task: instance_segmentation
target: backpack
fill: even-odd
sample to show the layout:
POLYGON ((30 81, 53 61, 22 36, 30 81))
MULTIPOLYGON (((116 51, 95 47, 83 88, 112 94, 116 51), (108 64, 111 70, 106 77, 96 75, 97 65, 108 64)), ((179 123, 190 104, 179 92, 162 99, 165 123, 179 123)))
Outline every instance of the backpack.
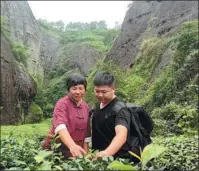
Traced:
POLYGON ((131 144, 131 146, 139 146, 143 150, 145 146, 151 143, 152 143, 152 141, 150 137, 150 133, 151 133, 153 129, 153 125, 154 125, 152 120, 148 113, 139 105, 135 104, 127 103, 120 101, 116 103, 113 108, 113 111, 117 113, 121 110, 120 109, 125 107, 130 111, 131 115, 131 129, 135 129, 137 133, 139 142, 135 142, 139 144, 131 144))

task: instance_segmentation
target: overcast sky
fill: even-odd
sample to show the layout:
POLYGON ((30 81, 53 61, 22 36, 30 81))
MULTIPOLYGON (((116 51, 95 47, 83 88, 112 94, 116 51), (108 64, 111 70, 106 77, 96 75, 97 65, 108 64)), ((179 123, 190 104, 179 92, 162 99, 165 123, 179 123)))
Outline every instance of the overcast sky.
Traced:
POLYGON ((73 22, 87 22, 105 20, 109 28, 115 27, 114 26, 116 21, 117 22, 122 23, 126 13, 128 4, 132 3, 132 1, 28 1, 29 4, 36 19, 40 18, 45 19, 50 22, 54 22, 60 20, 61 20, 66 23, 73 22))

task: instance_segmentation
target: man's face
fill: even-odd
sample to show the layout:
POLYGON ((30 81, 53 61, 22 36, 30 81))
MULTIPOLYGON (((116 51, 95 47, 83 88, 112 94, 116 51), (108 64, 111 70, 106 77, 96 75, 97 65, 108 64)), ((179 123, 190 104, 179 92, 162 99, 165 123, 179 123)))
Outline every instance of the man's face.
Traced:
POLYGON ((106 85, 102 86, 95 86, 95 90, 94 88, 96 98, 102 103, 105 104, 109 103, 111 99, 112 100, 113 99, 115 91, 115 89, 114 85, 108 86, 109 85, 106 85))
POLYGON ((85 93, 85 89, 84 85, 78 85, 70 87, 68 95, 76 102, 79 102, 83 97, 85 93))

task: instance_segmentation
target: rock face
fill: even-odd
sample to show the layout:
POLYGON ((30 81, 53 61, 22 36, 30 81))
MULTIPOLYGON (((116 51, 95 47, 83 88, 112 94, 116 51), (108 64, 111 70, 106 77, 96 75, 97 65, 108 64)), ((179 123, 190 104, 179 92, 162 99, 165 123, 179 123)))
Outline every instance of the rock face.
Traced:
POLYGON ((10 37, 13 42, 17 42, 29 47, 30 53, 31 54, 29 58, 28 59, 28 71, 32 74, 40 73, 40 75, 43 75, 43 69, 39 55, 40 53, 40 47, 41 37, 39 27, 35 18, 27 2, 21 1, 1 1, 1 16, 5 16, 6 18, 7 26, 10 31, 10 37))
POLYGON ((60 55, 61 51, 61 45, 59 41, 59 37, 53 36, 43 32, 42 30, 41 35, 41 39, 40 54, 40 58, 42 62, 42 64, 44 71, 44 75, 50 71, 55 65, 56 61, 57 63, 57 59, 60 55))
POLYGON ((115 61, 116 63, 125 68, 129 68, 133 64, 135 56, 136 56, 139 50, 140 44, 144 37, 151 35, 155 35, 159 36, 164 35, 170 35, 174 33, 180 26, 183 22, 199 18, 198 17, 198 2, 196 1, 138 1, 134 1, 130 7, 127 12, 121 28, 121 33, 114 43, 113 47, 107 55, 105 59, 106 60, 110 59, 115 61))
POLYGON ((68 70, 76 70, 80 72, 84 75, 87 76, 90 68, 92 68, 95 63, 96 63, 97 59, 101 59, 103 55, 103 54, 97 51, 96 48, 92 47, 91 46, 87 44, 81 43, 75 42, 77 43, 70 43, 65 46, 62 50, 62 52, 56 64, 59 65, 61 65, 61 68, 65 68, 68 70))
MULTIPOLYGON (((60 61, 64 59, 64 64, 66 64, 65 60, 70 61, 69 70, 76 68, 86 75, 88 74, 88 70, 96 63, 97 58, 102 57, 101 53, 97 52, 96 49, 91 47, 87 45, 82 45, 78 44, 73 46, 69 46, 66 48, 70 48, 67 52, 63 51, 63 47, 60 43, 60 39, 59 35, 52 35, 41 30, 27 2, 25 1, 1 1, 1 16, 4 16, 6 18, 7 28, 10 32, 10 39, 12 42, 16 42, 28 47, 30 51, 30 55, 27 62, 28 64, 27 71, 20 65, 16 62, 9 44, 3 36, 1 36, 1 83, 2 83, 0 88, 1 92, 1 102, 2 106, 1 115, 1 124, 13 124, 21 119, 21 112, 26 113, 31 100, 36 93, 36 85, 33 80, 28 73, 34 76, 40 75, 42 78, 45 73, 48 73, 51 69, 56 68, 56 64, 60 65, 60 61)), ((63 63, 61 63, 64 67, 63 63)))
POLYGON ((36 93, 35 85, 34 81, 19 64, 16 63, 9 44, 3 36, 2 34, 1 36, 1 102, 2 106, 1 113, 1 124, 13 124, 17 122, 21 117, 22 112, 25 113, 27 112, 28 106, 31 101, 31 100, 36 93))

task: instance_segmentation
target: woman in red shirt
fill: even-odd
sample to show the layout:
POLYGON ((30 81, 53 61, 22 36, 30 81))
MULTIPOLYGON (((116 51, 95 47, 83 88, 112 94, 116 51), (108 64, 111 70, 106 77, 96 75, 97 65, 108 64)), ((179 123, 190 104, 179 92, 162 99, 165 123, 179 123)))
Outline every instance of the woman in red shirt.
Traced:
POLYGON ((49 132, 50 136, 47 136, 43 144, 43 149, 50 149, 50 140, 52 139, 52 135, 58 133, 60 142, 61 140, 61 146, 57 149, 62 152, 65 158, 71 157, 71 156, 75 157, 86 154, 88 151, 88 144, 91 140, 89 114, 89 109, 88 104, 84 101, 82 99, 85 94, 87 83, 85 77, 80 74, 72 74, 67 80, 68 94, 64 97, 58 100, 54 108, 53 117, 53 122, 52 127, 49 132))

